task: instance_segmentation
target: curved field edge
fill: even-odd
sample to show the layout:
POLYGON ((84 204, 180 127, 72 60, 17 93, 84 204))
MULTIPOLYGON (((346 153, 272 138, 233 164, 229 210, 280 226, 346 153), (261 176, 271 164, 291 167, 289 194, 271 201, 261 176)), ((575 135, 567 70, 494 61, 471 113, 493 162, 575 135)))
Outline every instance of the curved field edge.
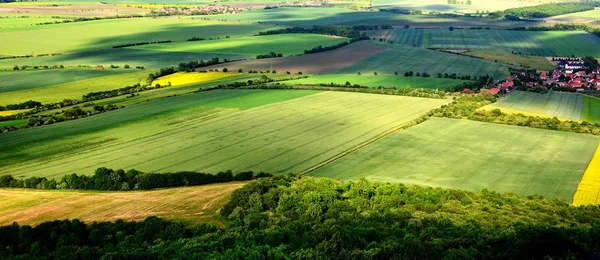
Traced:
POLYGON ((583 205, 596 205, 600 204, 600 145, 599 145, 593 158, 590 162, 578 186, 575 194, 573 198, 572 205, 578 206, 583 205))
POLYGON ((594 136, 486 123, 464 120, 434 118, 421 124, 394 133, 311 173, 315 176, 337 178, 344 180, 356 180, 361 178, 381 182, 392 182, 459 189, 478 190, 486 189, 506 193, 513 193, 521 196, 538 195, 570 202, 583 173, 592 157, 600 139, 594 136))
POLYGON ((0 189, 0 225, 9 225, 16 221, 22 225, 36 225, 47 221, 67 219, 78 219, 88 222, 114 221, 119 219, 135 221, 140 221, 151 216, 155 216, 167 219, 193 223, 203 221, 219 223, 218 210, 227 203, 232 192, 246 184, 242 182, 229 183, 148 191, 108 192, 90 192, 84 191, 50 190, 0 189))

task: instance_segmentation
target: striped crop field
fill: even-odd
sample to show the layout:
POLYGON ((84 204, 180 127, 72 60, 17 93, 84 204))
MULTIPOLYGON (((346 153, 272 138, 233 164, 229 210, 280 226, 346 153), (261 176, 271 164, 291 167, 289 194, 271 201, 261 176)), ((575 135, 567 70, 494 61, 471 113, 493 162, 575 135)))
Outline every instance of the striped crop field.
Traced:
POLYGON ((466 120, 435 118, 426 122, 390 135, 362 149, 348 155, 311 173, 311 175, 352 180, 363 178, 374 181, 385 182, 393 182, 479 191, 485 189, 500 192, 513 193, 521 196, 541 195, 547 198, 557 198, 567 202, 571 202, 579 182, 593 156, 600 139, 595 136, 514 126, 485 123, 466 120))
POLYGON ((246 170, 263 171, 277 174, 301 171, 360 144, 393 128, 415 119, 430 110, 448 102, 446 100, 340 92, 329 92, 286 90, 216 90, 151 101, 95 116, 48 126, 0 134, 0 174, 11 174, 15 176, 41 176, 58 177, 70 173, 90 174, 98 167, 130 169, 134 168, 146 172, 199 171, 212 173, 229 169, 237 172, 246 170))
POLYGON ((227 203, 231 193, 245 184, 243 183, 221 183, 202 186, 167 189, 150 191, 118 192, 60 191, 52 191, 13 189, 0 189, 0 225, 9 225, 16 221, 22 225, 35 225, 48 221, 68 219, 77 219, 88 222, 115 221, 119 219, 134 221, 141 221, 150 216, 155 216, 172 220, 179 220, 187 222, 212 221, 218 218, 217 210, 227 203))
POLYGON ((573 200, 572 204, 576 206, 583 205, 596 205, 600 204, 600 144, 596 151, 595 155, 592 160, 589 164, 578 186, 575 194, 573 200))
POLYGON ((584 96, 583 99, 583 105, 581 119, 582 120, 595 123, 600 123, 600 98, 588 96, 584 96))
POLYGON ((460 76, 482 76, 489 75, 497 79, 503 78, 509 75, 508 69, 509 65, 501 63, 497 63, 481 59, 418 48, 399 46, 397 45, 363 60, 348 67, 342 69, 337 73, 356 74, 360 72, 363 74, 372 74, 376 72, 380 74, 393 74, 397 71, 401 76, 406 72, 410 71, 422 73, 425 72, 434 77, 439 73, 444 74, 446 73, 450 75, 454 73, 460 76))
MULTIPOLYGON (((582 113, 584 106, 584 96, 579 94, 560 92, 554 92, 552 91, 546 94, 533 93, 533 92, 518 91, 512 93, 498 102, 487 107, 488 108, 498 108, 502 110, 505 108, 507 113, 523 112, 525 114, 535 115, 544 117, 555 117, 572 120, 582 120, 582 113)), ((595 119, 589 116, 585 119, 595 119)), ((589 121, 594 123, 599 121, 589 121)))
POLYGON ((539 31, 488 30, 458 29, 451 31, 447 29, 396 29, 388 39, 395 44, 418 47, 440 49, 471 50, 490 50, 501 51, 509 53, 516 52, 545 56, 564 56, 568 55, 600 57, 600 38, 594 35, 581 31, 539 31))
POLYGON ((352 85, 359 84, 357 85, 366 86, 374 88, 379 87, 402 87, 425 88, 430 88, 434 89, 439 88, 444 88, 458 86, 466 81, 460 80, 431 77, 406 77, 403 75, 368 75, 346 74, 324 74, 296 80, 282 82, 288 85, 292 85, 296 84, 303 85, 328 84, 335 84, 344 85, 347 81, 352 85))

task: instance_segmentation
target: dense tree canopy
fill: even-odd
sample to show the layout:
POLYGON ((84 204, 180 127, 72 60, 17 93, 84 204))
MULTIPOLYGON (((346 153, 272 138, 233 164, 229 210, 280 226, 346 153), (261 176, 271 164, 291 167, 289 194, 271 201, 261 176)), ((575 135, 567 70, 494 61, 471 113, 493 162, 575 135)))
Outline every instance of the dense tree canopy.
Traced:
POLYGON ((176 223, 167 222, 153 217, 139 223, 124 222, 84 224, 76 220, 48 222, 35 227, 13 225, 0 228, 0 258, 22 258, 53 259, 57 258, 154 259, 420 259, 586 259, 600 250, 600 207, 572 207, 558 200, 546 200, 538 197, 520 198, 515 195, 500 194, 488 191, 474 192, 393 184, 372 183, 367 181, 346 182, 324 178, 282 176, 255 181, 234 192, 230 202, 220 211, 228 227, 220 229, 213 225, 201 224, 189 227, 176 223))

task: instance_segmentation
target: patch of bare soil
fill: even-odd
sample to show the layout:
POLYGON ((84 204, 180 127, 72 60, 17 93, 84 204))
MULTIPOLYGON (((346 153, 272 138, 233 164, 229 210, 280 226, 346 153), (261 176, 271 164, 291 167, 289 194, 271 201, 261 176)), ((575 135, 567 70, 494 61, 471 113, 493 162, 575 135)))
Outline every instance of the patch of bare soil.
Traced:
POLYGON ((239 68, 245 71, 252 70, 262 71, 269 70, 275 70, 279 73, 283 73, 287 71, 291 73, 296 73, 300 72, 304 73, 317 74, 330 73, 334 72, 363 60, 388 48, 387 46, 366 41, 360 41, 338 49, 330 51, 313 54, 289 57, 262 59, 258 59, 248 60, 216 65, 208 67, 200 68, 203 70, 219 68, 217 69, 227 68, 231 71, 237 71, 239 68))

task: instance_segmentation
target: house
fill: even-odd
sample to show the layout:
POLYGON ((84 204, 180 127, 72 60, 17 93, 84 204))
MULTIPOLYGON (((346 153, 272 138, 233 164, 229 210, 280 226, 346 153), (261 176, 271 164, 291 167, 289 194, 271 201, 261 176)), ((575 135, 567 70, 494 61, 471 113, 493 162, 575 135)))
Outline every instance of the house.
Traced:
POLYGON ((579 77, 586 77, 588 76, 586 72, 584 71, 578 71, 580 72, 576 72, 575 75, 579 77))
POLYGON ((583 68, 583 64, 582 63, 570 62, 566 64, 564 68, 567 69, 581 69, 583 68))
POLYGON ((561 74, 562 73, 558 70, 554 70, 552 73, 552 79, 555 80, 559 79, 559 78, 561 74))
POLYGON ((500 92, 500 88, 491 88, 490 91, 491 94, 494 95, 495 95, 500 92))
POLYGON ((545 80, 549 77, 548 76, 547 73, 543 73, 540 75, 540 79, 545 80))

